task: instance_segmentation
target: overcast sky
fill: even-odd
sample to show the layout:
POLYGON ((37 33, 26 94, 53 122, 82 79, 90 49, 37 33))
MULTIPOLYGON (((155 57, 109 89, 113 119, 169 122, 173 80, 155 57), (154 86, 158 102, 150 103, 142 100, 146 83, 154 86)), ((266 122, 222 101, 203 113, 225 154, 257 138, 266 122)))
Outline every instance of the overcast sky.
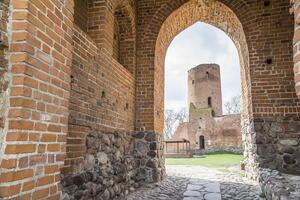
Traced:
POLYGON ((221 30, 213 26, 199 22, 186 29, 175 37, 168 49, 165 62, 165 109, 171 109, 178 110, 187 106, 187 71, 192 68, 200 64, 209 63, 215 63, 220 65, 221 73, 222 95, 223 104, 234 96, 240 95, 241 91, 239 58, 237 50, 231 39, 221 30))

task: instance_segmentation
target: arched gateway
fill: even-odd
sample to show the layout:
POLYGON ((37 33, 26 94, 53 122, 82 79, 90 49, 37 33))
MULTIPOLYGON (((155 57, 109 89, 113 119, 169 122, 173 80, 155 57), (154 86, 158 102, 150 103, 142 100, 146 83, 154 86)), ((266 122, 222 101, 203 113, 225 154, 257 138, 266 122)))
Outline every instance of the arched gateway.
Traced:
POLYGON ((223 30, 234 42, 239 52, 240 59, 244 106, 242 117, 243 141, 245 149, 245 160, 247 175, 253 178, 260 177, 261 169, 268 168, 291 174, 300 174, 300 128, 299 117, 300 110, 299 91, 299 60, 300 30, 298 21, 300 10, 299 1, 278 0, 116 0, 4 0, 0 2, 0 47, 1 72, 0 77, 0 108, 1 112, 0 135, 0 199, 64 199, 72 198, 95 199, 112 199, 126 193, 128 189, 141 183, 160 181, 165 177, 162 130, 163 132, 164 61, 167 48, 174 37, 183 30, 197 21, 206 22, 223 30))
MULTIPOLYGON (((167 48, 174 37, 183 30, 197 21, 209 23, 223 30, 235 43, 240 56, 243 100, 242 126, 245 154, 246 169, 248 176, 256 178, 258 167, 267 167, 290 173, 300 173, 295 165, 296 153, 292 155, 283 153, 281 148, 287 148, 286 141, 294 140, 297 133, 299 124, 299 102, 293 88, 294 83, 293 76, 293 55, 292 51, 293 21, 292 16, 288 13, 289 2, 286 2, 286 14, 279 9, 283 4, 272 3, 272 7, 280 6, 272 11, 270 5, 263 3, 256 5, 256 9, 260 8, 261 15, 254 12, 253 4, 242 1, 218 1, 193 0, 189 1, 168 1, 157 9, 155 15, 142 27, 143 33, 138 37, 143 43, 143 48, 137 49, 140 60, 137 60, 139 74, 147 73, 147 77, 151 75, 151 79, 144 80, 137 78, 137 90, 148 91, 153 88, 153 100, 147 99, 148 104, 139 105, 141 99, 137 98, 137 118, 142 120, 144 116, 149 116, 152 111, 153 120, 148 120, 143 123, 137 123, 137 129, 154 130, 158 135, 162 132, 163 118, 163 93, 164 61, 167 48), (271 24, 277 24, 275 28, 280 30, 280 35, 269 30, 271 24), (275 86, 280 83, 287 86, 275 86), (295 158, 294 162, 290 162, 290 158, 295 158), (147 62, 142 58, 147 57, 147 62), (139 86, 139 82, 144 83, 139 86), (270 38, 276 38, 271 41, 270 38), (271 16, 266 18, 265 15, 271 16)), ((159 166, 163 166, 162 162, 159 166)))

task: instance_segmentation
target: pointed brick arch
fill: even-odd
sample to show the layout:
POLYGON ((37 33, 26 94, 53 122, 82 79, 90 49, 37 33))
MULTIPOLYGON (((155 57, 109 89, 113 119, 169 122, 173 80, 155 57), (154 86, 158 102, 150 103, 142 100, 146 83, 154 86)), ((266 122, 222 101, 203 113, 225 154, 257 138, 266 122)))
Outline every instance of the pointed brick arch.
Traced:
MULTIPOLYGON (((222 30, 232 39, 236 46, 240 55, 243 91, 243 102, 245 102, 244 109, 244 117, 252 115, 251 100, 250 81, 249 58, 248 48, 243 27, 240 21, 232 10, 222 3, 215 1, 207 1, 207 3, 201 3, 197 0, 189 1, 171 14, 164 22, 157 37, 155 51, 155 94, 154 96, 155 100, 155 113, 163 113, 163 95, 158 94, 163 94, 164 86, 163 82, 161 81, 164 77, 164 72, 161 70, 164 68, 165 56, 168 48, 172 40, 182 31, 198 21, 204 22, 213 25, 222 30)), ((163 121, 162 116, 164 115, 159 115, 161 118, 155 117, 156 122, 155 123, 156 127, 154 128, 162 132, 162 123, 159 121, 163 121)))
MULTIPOLYGON (((256 174, 258 167, 268 167, 291 173, 300 173, 295 171, 296 166, 286 163, 284 156, 277 147, 280 140, 292 139, 298 130, 293 130, 292 126, 299 123, 300 103, 295 92, 294 82, 292 41, 294 20, 289 11, 290 4, 288 0, 272 1, 269 5, 261 1, 257 2, 251 1, 232 1, 222 0, 218 1, 192 0, 162 1, 151 4, 145 0, 138 2, 138 18, 137 83, 136 112, 137 116, 136 127, 137 131, 152 131, 160 135, 163 127, 163 64, 166 50, 169 44, 178 33, 196 21, 191 20, 195 14, 191 14, 190 18, 184 16, 194 12, 196 6, 218 5, 213 13, 204 8, 204 12, 210 12, 212 19, 215 12, 223 14, 223 21, 226 21, 226 12, 222 11, 222 5, 234 15, 240 25, 232 28, 234 34, 227 34, 232 38, 240 52, 240 58, 244 80, 243 89, 247 117, 243 121, 244 143, 246 151, 247 169, 250 174, 256 174), (177 12, 187 6, 192 5, 193 1, 195 6, 182 13, 177 12), (170 21, 168 26, 164 24, 174 15, 174 19, 170 21), (278 127, 279 131, 274 133, 274 129, 269 127, 278 127), (159 40, 161 33, 165 39, 159 40), (234 35, 235 30, 240 34, 234 35)), ((223 27, 219 21, 205 21, 212 24, 228 33, 228 30, 223 27)), ((227 27, 234 21, 227 22, 227 27)))
MULTIPOLYGON (((244 1, 228 1, 224 0, 220 1, 192 0, 194 1, 184 0, 167 0, 156 4, 150 9, 147 1, 141 1, 138 5, 138 9, 143 11, 140 13, 146 13, 152 17, 144 16, 139 16, 139 20, 146 21, 140 25, 140 30, 138 34, 138 42, 143 44, 137 53, 139 58, 136 65, 142 65, 151 71, 146 72, 139 68, 141 70, 140 74, 147 73, 154 73, 154 57, 155 59, 154 53, 158 36, 161 29, 164 23, 171 14, 182 6, 191 2, 198 2, 198 5, 205 5, 218 2, 220 6, 220 2, 227 6, 235 14, 237 19, 241 20, 243 27, 246 32, 258 30, 255 20, 249 20, 255 18, 251 11, 250 6, 244 1), (149 67, 145 66, 149 65, 149 67)), ((155 122, 149 119, 150 115, 154 119, 162 119, 164 113, 152 111, 155 106, 150 102, 144 105, 144 99, 140 99, 137 97, 137 116, 140 120, 136 123, 137 130, 144 130, 142 129, 161 131, 162 127, 160 124, 155 129, 155 122)), ((153 81, 148 78, 149 84, 144 82, 146 80, 137 78, 137 91, 145 91, 147 98, 152 98, 148 91, 155 90, 154 85, 149 82, 153 81), (147 84, 147 88, 143 86, 147 84)), ((181 26, 181 30, 187 28, 188 24, 185 26, 181 26)), ((190 25, 192 25, 191 20, 189 20, 190 25)), ((157 100, 161 103, 161 99, 157 100)), ((144 96, 140 97, 144 98, 144 96)))
MULTIPOLYGON (((165 56, 168 48, 175 36, 185 29, 198 21, 204 22, 213 25, 226 33, 233 41, 239 53, 241 69, 242 95, 244 104, 243 107, 242 119, 244 130, 251 130, 252 110, 250 80, 249 57, 248 45, 247 44, 246 37, 243 26, 234 12, 224 4, 217 1, 205 1, 191 0, 184 4, 169 15, 167 19, 163 23, 158 34, 155 48, 154 73, 154 129, 163 132, 163 116, 156 113, 163 113, 164 107, 164 95, 159 95, 164 93, 164 70, 165 56)), ((252 148, 246 148, 245 162, 250 163, 255 163, 255 159, 249 159, 255 157, 256 149, 252 148)), ((245 140, 244 143, 254 143, 252 136, 251 138, 252 133, 244 131, 244 136, 245 140)), ((248 172, 254 169, 247 168, 248 172)))

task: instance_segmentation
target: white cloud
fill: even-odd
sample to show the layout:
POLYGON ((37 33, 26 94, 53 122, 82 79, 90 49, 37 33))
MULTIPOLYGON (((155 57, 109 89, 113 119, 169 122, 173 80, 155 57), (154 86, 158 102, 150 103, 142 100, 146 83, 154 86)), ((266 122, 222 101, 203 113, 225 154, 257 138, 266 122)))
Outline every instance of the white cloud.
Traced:
POLYGON ((232 97, 241 94, 240 69, 238 53, 234 44, 230 38, 221 30, 213 26, 203 23, 198 22, 185 30, 175 37, 168 49, 165 62, 165 109, 179 109, 187 105, 187 71, 191 68, 204 63, 218 63, 221 67, 221 72, 222 94, 223 103, 227 101, 232 97))

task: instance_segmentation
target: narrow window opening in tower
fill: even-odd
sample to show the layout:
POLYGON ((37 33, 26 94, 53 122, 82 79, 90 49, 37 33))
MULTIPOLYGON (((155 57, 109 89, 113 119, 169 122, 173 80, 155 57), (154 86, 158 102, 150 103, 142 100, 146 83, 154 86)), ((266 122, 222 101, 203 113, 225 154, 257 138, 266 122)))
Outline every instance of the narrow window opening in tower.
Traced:
POLYGON ((209 73, 210 72, 206 72, 207 78, 208 80, 210 75, 209 73))
POLYGON ((215 117, 215 111, 213 109, 211 113, 212 117, 215 117))
POLYGON ((200 136, 199 139, 199 145, 200 149, 205 149, 205 141, 204 136, 200 136))
POLYGON ((212 107, 212 98, 210 97, 208 97, 208 107, 212 107))
POLYGON ((196 83, 195 82, 195 80, 192 80, 192 84, 196 83))
POLYGON ((101 96, 101 98, 106 98, 106 94, 105 91, 102 91, 101 96))

